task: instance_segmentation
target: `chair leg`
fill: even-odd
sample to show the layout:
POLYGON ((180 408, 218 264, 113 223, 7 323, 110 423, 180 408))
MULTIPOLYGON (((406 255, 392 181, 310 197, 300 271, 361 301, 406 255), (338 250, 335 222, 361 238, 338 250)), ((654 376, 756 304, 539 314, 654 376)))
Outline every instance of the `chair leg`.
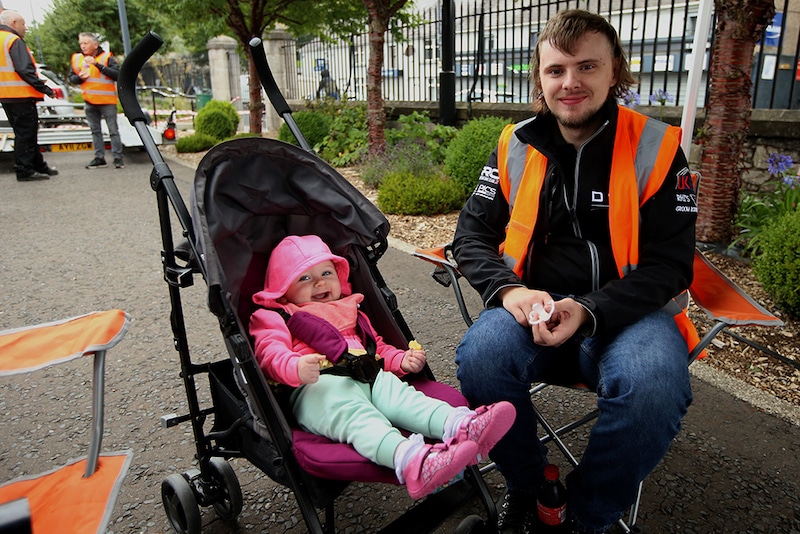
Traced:
POLYGON ((324 532, 328 534, 335 534, 336 530, 335 525, 335 501, 331 501, 326 505, 325 510, 325 524, 323 528, 324 532))

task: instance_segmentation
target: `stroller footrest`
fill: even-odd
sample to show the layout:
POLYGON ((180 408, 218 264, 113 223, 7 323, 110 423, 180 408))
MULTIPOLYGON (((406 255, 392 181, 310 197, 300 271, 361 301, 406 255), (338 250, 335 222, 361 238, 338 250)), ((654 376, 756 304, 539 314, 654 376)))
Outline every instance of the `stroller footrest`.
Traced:
POLYGON ((165 428, 170 428, 190 419, 190 415, 179 416, 173 413, 171 414, 163 415, 160 419, 161 427, 167 429, 165 428))

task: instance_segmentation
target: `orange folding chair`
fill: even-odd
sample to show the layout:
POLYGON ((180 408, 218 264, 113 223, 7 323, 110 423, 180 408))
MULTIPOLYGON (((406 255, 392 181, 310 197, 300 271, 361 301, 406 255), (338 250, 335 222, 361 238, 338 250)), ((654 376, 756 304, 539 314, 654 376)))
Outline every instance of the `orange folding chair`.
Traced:
POLYGON ((105 353, 121 340, 128 330, 129 317, 122 309, 92 313, 56 322, 0 332, 0 376, 11 376, 21 373, 30 372, 92 354, 94 358, 91 437, 87 456, 72 461, 66 465, 38 475, 21 477, 0 486, 0 532, 31 532, 35 534, 64 533, 92 533, 105 531, 123 479, 129 467, 132 456, 132 451, 100 454, 103 431, 104 382, 105 353))
MULTIPOLYGON (((706 314, 712 325, 689 354, 688 363, 705 356, 705 348, 719 332, 727 328, 747 325, 782 326, 783 322, 753 299, 711 263, 697 248, 694 259, 694 278, 688 294, 696 306, 706 314)), ((436 248, 416 250, 413 255, 434 264, 433 279, 445 287, 452 286, 460 313, 468 327, 474 322, 459 283, 461 276, 452 254, 452 245, 448 244, 436 248)), ((536 405, 534 397, 555 384, 539 383, 530 388, 535 415, 545 433, 539 440, 544 444, 552 442, 574 467, 579 463, 562 438, 567 434, 594 420, 600 412, 596 409, 558 428, 551 424, 536 405)), ((640 483, 638 498, 631 509, 628 522, 620 520, 619 525, 623 532, 630 532, 636 521, 640 502, 642 487, 640 483)), ((774 356, 771 352, 751 341, 743 341, 774 356)), ((579 384, 565 387, 588 391, 579 384)), ((482 473, 494 468, 493 463, 482 468, 482 473)))

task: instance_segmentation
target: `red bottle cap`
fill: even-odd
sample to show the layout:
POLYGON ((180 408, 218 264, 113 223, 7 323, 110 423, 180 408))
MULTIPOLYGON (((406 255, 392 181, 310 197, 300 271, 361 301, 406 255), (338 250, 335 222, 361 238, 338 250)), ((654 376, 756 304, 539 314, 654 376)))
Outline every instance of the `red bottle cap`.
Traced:
POLYGON ((544 469, 544 476, 546 480, 552 482, 558 480, 559 476, 559 469, 557 465, 553 464, 547 464, 544 469))

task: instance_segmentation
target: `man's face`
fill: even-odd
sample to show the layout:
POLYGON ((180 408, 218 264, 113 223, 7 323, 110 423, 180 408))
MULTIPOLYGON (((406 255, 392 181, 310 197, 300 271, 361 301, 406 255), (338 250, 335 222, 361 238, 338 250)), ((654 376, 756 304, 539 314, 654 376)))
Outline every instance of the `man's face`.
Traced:
POLYGON ((594 126, 594 117, 607 100, 611 88, 616 82, 614 71, 614 60, 610 44, 605 36, 596 32, 588 32, 578 39, 571 54, 558 50, 549 41, 541 43, 539 72, 543 96, 548 107, 557 120, 561 128, 580 130, 594 126))
POLYGON ((98 48, 98 43, 88 37, 83 36, 79 38, 79 44, 81 51, 84 55, 88 55, 93 56, 98 48))
POLYGON ((21 37, 25 37, 27 31, 27 27, 25 21, 22 17, 18 17, 12 21, 10 27, 18 33, 21 37))

